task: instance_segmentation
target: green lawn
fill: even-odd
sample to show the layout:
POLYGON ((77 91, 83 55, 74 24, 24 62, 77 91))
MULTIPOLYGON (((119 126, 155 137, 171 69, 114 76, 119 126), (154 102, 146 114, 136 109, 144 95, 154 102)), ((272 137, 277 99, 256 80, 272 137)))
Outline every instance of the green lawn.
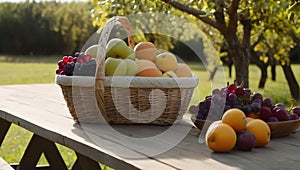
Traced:
MULTIPOLYGON (((55 72, 57 65, 56 63, 62 56, 43 57, 45 56, 33 57, 29 57, 19 56, 15 57, 9 56, 0 56, 0 84, 19 84, 42 83, 54 83, 55 72)), ((256 66, 250 65, 250 86, 253 91, 260 92, 265 96, 272 97, 277 102, 288 104, 291 98, 288 86, 282 70, 278 65, 277 70, 277 81, 275 82, 268 78, 265 89, 257 89, 260 71, 256 66)), ((24 150, 30 139, 32 133, 15 125, 13 125, 9 131, 5 139, 3 144, 0 148, 0 155, 6 160, 11 163, 15 162, 19 162, 24 150)), ((209 75, 203 66, 195 63, 190 63, 190 66, 195 74, 199 77, 199 85, 194 94, 192 99, 191 104, 195 104, 204 99, 206 95, 210 94, 214 84, 209 80, 209 75)), ((62 154, 63 158, 66 162, 68 167, 72 166, 76 157, 73 151, 58 144, 59 149, 62 154)), ((227 67, 224 67, 224 71, 223 76, 226 77, 218 76, 213 80, 220 82, 232 82, 234 80, 227 77, 228 71, 227 67)), ((293 65, 292 68, 299 83, 300 83, 300 65, 293 65)), ((38 164, 46 164, 47 162, 43 156, 38 164)), ((300 105, 298 101, 297 105, 300 105)))

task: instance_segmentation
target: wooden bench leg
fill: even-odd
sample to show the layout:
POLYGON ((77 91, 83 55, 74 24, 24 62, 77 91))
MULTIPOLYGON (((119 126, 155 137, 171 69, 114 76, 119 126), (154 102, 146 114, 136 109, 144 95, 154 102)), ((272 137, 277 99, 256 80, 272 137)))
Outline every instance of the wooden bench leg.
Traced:
POLYGON ((1 146, 4 139, 10 127, 11 123, 1 118, 0 119, 0 123, 1 127, 0 132, 0 146, 1 146))
POLYGON ((77 158, 77 159, 72 168, 72 170, 101 170, 101 168, 98 162, 95 161, 83 155, 80 155, 82 154, 76 152, 77 158))
POLYGON ((36 169, 36 166, 42 153, 44 153, 45 156, 51 168, 52 169, 63 170, 67 170, 67 168, 55 144, 55 143, 52 142, 46 139, 34 134, 28 146, 27 147, 18 167, 16 168, 19 170, 23 170, 36 169))

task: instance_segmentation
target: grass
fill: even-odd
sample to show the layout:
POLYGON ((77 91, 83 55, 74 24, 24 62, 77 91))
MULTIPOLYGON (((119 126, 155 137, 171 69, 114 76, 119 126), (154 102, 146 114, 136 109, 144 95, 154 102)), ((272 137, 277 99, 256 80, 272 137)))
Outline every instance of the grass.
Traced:
MULTIPOLYGON (((54 83, 55 70, 57 66, 57 62, 61 56, 57 57, 57 56, 7 56, 0 55, 0 85, 9 84, 20 84, 43 83, 54 83)), ((258 82, 260 75, 260 70, 255 66, 251 65, 249 69, 250 85, 251 91, 260 92, 265 96, 271 97, 276 102, 280 102, 288 104, 291 98, 288 85, 283 73, 282 69, 278 66, 276 70, 277 74, 277 79, 275 83, 268 77, 265 88, 266 89, 258 89, 258 82)), ((12 125, 0 149, 0 156, 10 163, 19 162, 32 135, 32 133, 15 125, 12 125)), ((210 94, 212 89, 215 87, 224 87, 227 81, 229 82, 233 82, 233 78, 228 78, 228 68, 224 66, 224 71, 219 71, 213 81, 209 81, 209 75, 204 66, 194 63, 189 63, 190 66, 193 71, 199 78, 199 86, 196 88, 190 104, 196 104, 201 100, 203 100, 206 95, 210 94)), ((72 166, 76 158, 74 151, 63 146, 57 144, 59 150, 68 167, 72 166)), ((300 65, 293 65, 292 68, 296 77, 298 82, 300 83, 300 65)), ((38 163, 44 165, 48 163, 43 155, 38 163)), ((108 167, 103 166, 102 169, 106 169, 108 167)), ((300 105, 299 101, 296 105, 300 105)))

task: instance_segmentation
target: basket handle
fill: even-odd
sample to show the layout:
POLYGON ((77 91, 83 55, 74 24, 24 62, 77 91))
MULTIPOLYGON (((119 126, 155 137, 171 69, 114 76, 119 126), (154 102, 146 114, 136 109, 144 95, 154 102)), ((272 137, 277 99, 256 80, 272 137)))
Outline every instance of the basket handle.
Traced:
MULTIPOLYGON (((135 48, 134 47, 134 42, 132 30, 131 25, 127 17, 121 16, 116 16, 109 19, 103 28, 101 32, 98 44, 98 50, 96 59, 97 67, 95 75, 95 90, 97 102, 99 108, 101 112, 101 113, 105 113, 104 90, 105 70, 106 46, 109 38, 109 37, 114 26, 118 23, 120 23, 123 27, 127 35, 128 39, 128 44, 131 49, 135 48)), ((101 115, 105 115, 107 114, 103 114, 101 115)))

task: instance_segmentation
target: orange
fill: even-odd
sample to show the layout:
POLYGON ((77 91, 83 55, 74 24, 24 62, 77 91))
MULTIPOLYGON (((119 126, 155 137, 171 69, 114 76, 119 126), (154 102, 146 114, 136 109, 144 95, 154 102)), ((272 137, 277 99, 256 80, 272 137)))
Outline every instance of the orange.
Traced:
POLYGON ((255 119, 251 121, 247 124, 246 130, 247 130, 253 133, 256 139, 256 145, 257 147, 261 147, 267 145, 269 143, 271 135, 271 132, 269 127, 267 123, 260 119, 255 119))
POLYGON ((206 144, 208 147, 210 149, 215 152, 229 152, 233 149, 235 145, 237 140, 237 136, 233 128, 226 124, 221 122, 222 121, 214 121, 209 127, 205 136, 206 144))
POLYGON ((251 113, 247 114, 247 117, 250 117, 254 119, 259 119, 260 117, 260 115, 259 114, 254 112, 249 112, 251 113))
POLYGON ((255 119, 250 117, 249 117, 245 117, 247 118, 245 119, 247 123, 247 124, 251 121, 255 119))
POLYGON ((148 68, 143 70, 139 72, 138 72, 136 76, 151 77, 160 77, 162 76, 162 72, 157 68, 151 67, 153 68, 148 68))
POLYGON ((246 117, 243 111, 239 109, 233 108, 228 110, 223 114, 222 119, 222 123, 225 123, 229 125, 237 132, 239 132, 246 129, 246 123, 247 125, 246 118, 246 117))

